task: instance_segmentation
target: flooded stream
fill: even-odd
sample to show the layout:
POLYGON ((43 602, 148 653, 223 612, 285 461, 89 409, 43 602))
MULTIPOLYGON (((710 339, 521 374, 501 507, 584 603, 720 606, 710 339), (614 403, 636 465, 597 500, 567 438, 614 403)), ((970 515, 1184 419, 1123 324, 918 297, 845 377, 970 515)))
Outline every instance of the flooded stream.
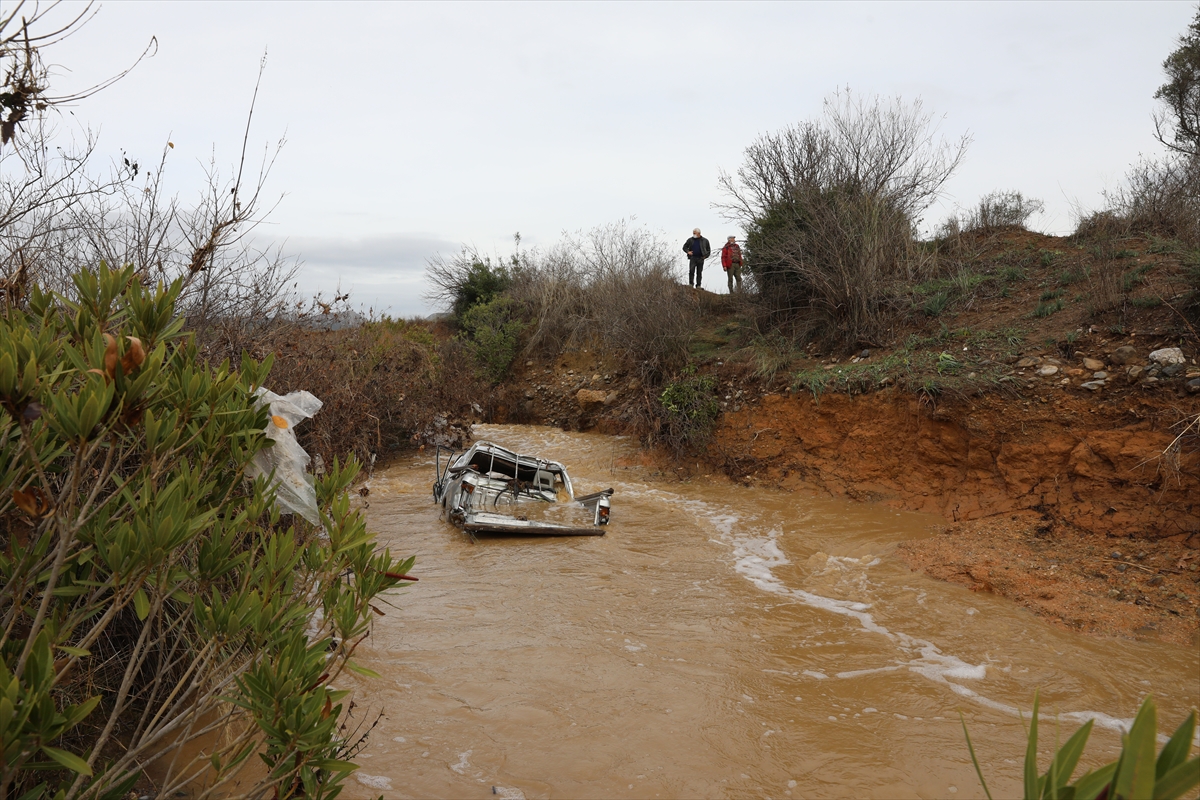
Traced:
POLYGON ((1057 712, 1061 743, 1087 715, 1099 720, 1084 764, 1113 758, 1119 743, 1116 729, 1151 691, 1160 705, 1160 729, 1175 726, 1200 699, 1200 652, 1168 644, 1094 639, 1050 626, 1012 603, 916 575, 891 556, 897 542, 928 535, 935 518, 820 497, 699 480, 686 483, 657 479, 645 468, 620 466, 635 450, 628 440, 525 426, 476 426, 476 437, 565 462, 579 494, 613 486, 612 521, 605 537, 472 540, 440 518, 431 498, 432 452, 400 462, 373 477, 367 514, 370 526, 396 555, 416 554, 419 583, 398 595, 359 650, 359 661, 384 677, 357 685, 358 720, 385 714, 369 738, 343 796, 401 798, 983 797, 963 740, 959 711, 965 716, 994 796, 1018 795, 1024 736, 1016 708, 1029 709, 1035 688, 1042 690, 1043 740, 1053 746, 1057 712))

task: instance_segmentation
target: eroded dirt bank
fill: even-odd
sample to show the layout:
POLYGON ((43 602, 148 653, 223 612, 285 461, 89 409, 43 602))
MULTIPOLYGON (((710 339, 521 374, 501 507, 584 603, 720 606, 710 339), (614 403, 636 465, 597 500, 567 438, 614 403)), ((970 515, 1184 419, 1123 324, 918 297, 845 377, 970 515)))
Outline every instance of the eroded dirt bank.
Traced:
POLYGON ((893 391, 867 396, 794 397, 774 394, 729 415, 716 434, 715 449, 742 482, 773 483, 788 491, 815 485, 836 494, 940 514, 949 522, 935 537, 904 543, 897 552, 913 569, 980 591, 997 593, 1076 630, 1196 643, 1200 620, 1200 462, 1194 450, 1166 460, 1162 454, 1176 435, 1177 409, 1171 404, 1127 396, 1110 400, 1064 395, 1044 403, 992 396, 932 404, 893 391))
POLYGON ((820 398, 771 394, 737 412, 727 413, 715 437, 714 449, 736 475, 775 482, 785 488, 814 483, 835 494, 888 502, 904 508, 940 514, 954 522, 1026 510, 1042 511, 1050 519, 1090 532, 1115 536, 1200 542, 1200 456, 1185 451, 1175 464, 1161 458, 1176 433, 1170 429, 1175 414, 1146 400, 1126 397, 1112 400, 1061 395, 1043 403, 996 396, 925 402, 910 394, 886 391, 866 396, 827 395, 820 398))
MULTIPOLYGON (((1186 446, 1174 457, 1163 457, 1185 419, 1198 410, 1194 395, 1130 385, 1099 394, 1048 383, 1023 397, 1006 392, 932 399, 895 387, 866 395, 811 394, 756 380, 736 364, 711 369, 726 402, 710 447, 682 462, 654 455, 666 472, 682 477, 723 472, 736 482, 794 492, 812 490, 941 515, 947 523, 937 536, 906 543, 897 553, 913 568, 975 590, 1000 594, 1075 630, 1195 643, 1200 622, 1200 454, 1186 446)), ((565 428, 637 433, 654 398, 610 357, 584 351, 548 362, 526 362, 493 399, 492 419, 550 424, 565 428)))

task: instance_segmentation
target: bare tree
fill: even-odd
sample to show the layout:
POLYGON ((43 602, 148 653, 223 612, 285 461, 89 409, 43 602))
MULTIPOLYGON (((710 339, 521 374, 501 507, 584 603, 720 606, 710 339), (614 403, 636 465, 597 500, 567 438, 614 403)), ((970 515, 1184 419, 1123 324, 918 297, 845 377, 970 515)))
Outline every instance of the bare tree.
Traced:
POLYGON ((803 314, 826 335, 848 342, 873 341, 886 327, 885 305, 895 279, 911 279, 918 262, 911 258, 913 231, 922 212, 937 198, 944 184, 963 159, 970 138, 965 135, 955 142, 935 138, 936 125, 919 100, 912 102, 857 99, 847 89, 826 99, 821 118, 762 136, 745 150, 744 162, 735 175, 722 174, 719 181, 727 199, 715 207, 747 231, 747 257, 763 298, 780 315, 803 314))
MULTIPOLYGON (((298 263, 283 258, 279 250, 257 247, 252 234, 275 206, 264 202, 264 184, 285 140, 265 149, 255 171, 249 151, 250 132, 265 54, 251 100, 238 159, 229 175, 223 175, 214 157, 208 167, 208 181, 199 202, 187 208, 164 193, 164 178, 173 144, 166 141, 158 164, 149 168, 126 156, 106 170, 95 166, 96 139, 88 130, 75 142, 55 128, 51 114, 58 106, 93 94, 129 73, 129 69, 79 94, 53 97, 40 51, 76 31, 94 15, 91 5, 46 36, 32 33, 58 5, 35 6, 28 18, 17 16, 25 5, 21 4, 0 20, 0 62, 5 70, 5 85, 0 100, 7 112, 0 155, 0 288, 9 302, 21 299, 30 280, 63 292, 73 291, 68 277, 81 268, 95 269, 96 264, 133 265, 144 283, 182 281, 183 287, 178 306, 213 355, 239 355, 251 332, 295 318, 303 308, 292 288, 298 263)), ((137 62, 153 54, 153 41, 137 62)))

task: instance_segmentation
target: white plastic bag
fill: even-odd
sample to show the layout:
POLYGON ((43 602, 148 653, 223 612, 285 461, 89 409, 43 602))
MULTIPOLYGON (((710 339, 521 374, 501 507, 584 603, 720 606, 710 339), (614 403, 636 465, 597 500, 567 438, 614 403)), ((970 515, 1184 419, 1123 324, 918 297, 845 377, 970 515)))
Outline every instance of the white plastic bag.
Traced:
POLYGON ((274 473, 273 484, 278 505, 286 511, 298 514, 318 527, 320 523, 313 476, 306 471, 310 457, 297 441, 294 431, 295 426, 304 420, 313 417, 324 403, 307 391, 292 392, 282 397, 260 386, 256 393, 261 403, 269 406, 271 416, 264 432, 275 444, 257 453, 246 469, 251 478, 274 473))

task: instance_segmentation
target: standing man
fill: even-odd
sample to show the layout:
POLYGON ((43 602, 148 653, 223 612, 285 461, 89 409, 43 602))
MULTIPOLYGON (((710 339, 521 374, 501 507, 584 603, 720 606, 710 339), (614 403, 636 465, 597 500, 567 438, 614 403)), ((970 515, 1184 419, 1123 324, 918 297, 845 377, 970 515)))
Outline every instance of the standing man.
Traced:
POLYGON ((730 295, 734 292, 734 281, 736 277, 737 291, 741 291, 743 257, 735 236, 729 236, 726 243, 721 250, 721 259, 722 267, 726 272, 730 295))
POLYGON ((693 231, 693 236, 684 243, 683 250, 689 258, 689 286, 700 287, 704 262, 711 254, 711 249, 709 241, 701 235, 700 229, 696 227, 693 231))

